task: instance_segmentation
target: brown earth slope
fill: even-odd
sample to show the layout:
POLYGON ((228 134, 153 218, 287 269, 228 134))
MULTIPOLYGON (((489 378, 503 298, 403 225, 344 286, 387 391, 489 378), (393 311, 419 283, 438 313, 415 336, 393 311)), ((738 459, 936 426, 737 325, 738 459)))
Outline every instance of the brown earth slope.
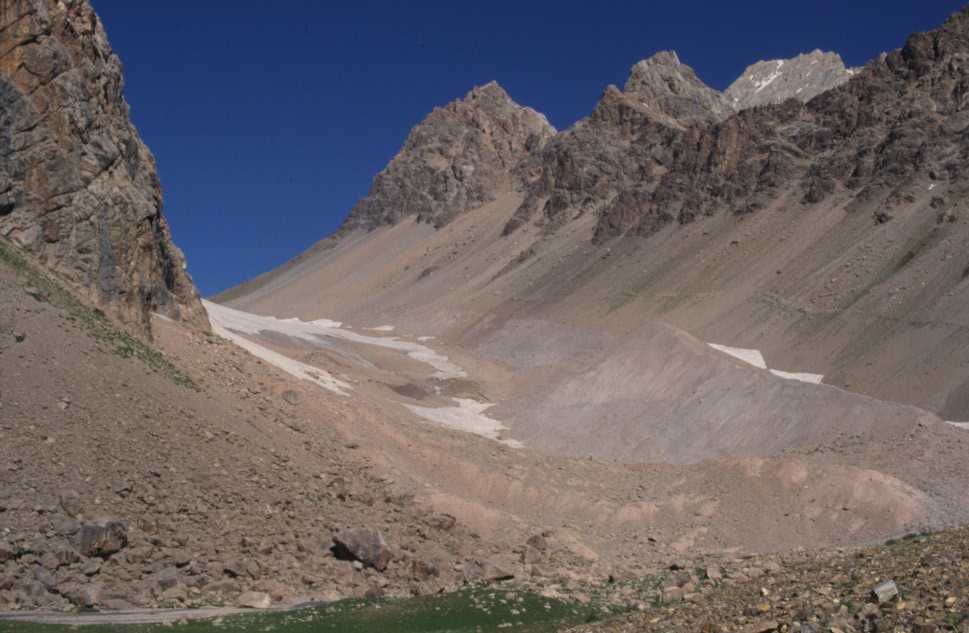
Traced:
POLYGON ((415 503, 412 491, 375 472, 372 458, 352 444, 333 421, 350 419, 351 410, 332 407, 327 415, 312 415, 298 403, 300 386, 286 396, 260 362, 221 339, 156 319, 158 338, 172 342, 176 363, 117 328, 12 253, 9 245, 0 241, 0 452, 0 608, 117 607, 232 603, 247 589, 261 590, 277 600, 359 595, 369 591, 405 594, 456 585, 463 576, 453 565, 470 538, 465 529, 415 503), (395 550, 390 571, 380 574, 337 559, 329 548, 337 531, 363 527, 380 529, 395 550), (106 520, 119 522, 121 536, 94 542, 84 536, 106 520))
POLYGON ((281 602, 354 595, 427 593, 505 576, 555 592, 573 591, 612 576, 647 575, 673 558, 694 559, 726 551, 752 553, 868 542, 926 525, 940 526, 965 520, 969 474, 963 460, 969 436, 928 416, 904 418, 863 441, 851 431, 824 439, 809 449, 763 458, 730 458, 689 465, 624 465, 503 446, 483 438, 420 421, 401 406, 408 402, 432 405, 422 393, 433 390, 427 367, 367 345, 326 342, 311 348, 267 331, 252 339, 333 373, 353 386, 349 396, 330 393, 291 377, 220 339, 156 318, 157 339, 167 352, 164 357, 109 324, 15 258, 0 266, 3 315, 0 337, 0 505, 5 531, 0 541, 0 598, 4 609, 234 604, 246 589, 260 591, 281 602), (336 556, 330 538, 355 527, 379 529, 388 544, 386 569, 373 569, 336 556), (93 549, 85 536, 108 519, 125 526, 126 543, 109 540, 93 549), (427 384, 428 390, 392 387, 427 384))

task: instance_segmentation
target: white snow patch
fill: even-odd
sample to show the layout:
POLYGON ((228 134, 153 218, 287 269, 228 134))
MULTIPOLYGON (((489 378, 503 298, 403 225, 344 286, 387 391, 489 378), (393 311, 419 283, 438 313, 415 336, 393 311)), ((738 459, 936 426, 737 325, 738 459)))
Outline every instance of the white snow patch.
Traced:
POLYGON ((969 430, 969 422, 957 422, 949 421, 948 424, 952 425, 958 428, 964 429, 965 430, 969 430))
MULTIPOLYGON (((737 348, 710 343, 707 343, 710 347, 740 360, 756 368, 768 370, 767 364, 760 350, 752 349, 737 348)), ((811 373, 789 372, 773 369, 769 369, 770 373, 783 379, 792 380, 813 384, 822 384, 824 375, 811 373)))
POLYGON ((378 327, 365 328, 372 331, 385 332, 393 332, 395 329, 395 327, 391 325, 376 326, 378 327))
POLYGON ((427 342, 436 339, 436 337, 434 336, 422 336, 417 338, 418 343, 419 342, 427 342))
MULTIPOLYGON (((256 343, 237 333, 256 334, 267 328, 259 327, 260 320, 270 318, 252 315, 203 300, 203 304, 208 313, 213 330, 218 335, 227 339, 268 363, 298 378, 310 381, 325 389, 340 395, 347 396, 352 389, 351 385, 334 377, 326 371, 290 358, 256 343)), ((279 323, 288 323, 288 321, 279 321, 279 323)))
POLYGON ((824 376, 820 374, 806 373, 785 372, 779 370, 771 369, 770 372, 774 375, 784 379, 798 381, 813 384, 822 384, 824 376))
POLYGON ((417 416, 452 429, 475 434, 515 448, 520 448, 524 446, 520 441, 501 438, 502 432, 509 429, 499 421, 488 417, 482 413, 495 405, 488 403, 481 403, 473 399, 453 398, 457 405, 452 407, 427 407, 405 404, 404 406, 417 416))
POLYGON ((930 191, 934 190, 937 186, 937 184, 933 183, 928 186, 928 191, 930 191))
POLYGON ((766 361, 760 351, 755 349, 749 349, 737 348, 710 343, 707 344, 711 347, 760 369, 767 369, 766 361))
POLYGON ((166 322, 172 322, 174 321, 170 318, 162 314, 157 312, 152 312, 152 316, 166 322))
POLYGON ((311 321, 310 323, 319 327, 330 328, 338 328, 343 327, 343 323, 338 321, 334 321, 326 319, 318 319, 320 320, 311 321))
MULTIPOLYGON (((248 313, 203 300, 215 333, 228 339, 268 363, 298 378, 308 380, 339 395, 348 395, 353 386, 334 377, 326 371, 290 358, 250 340, 243 335, 257 335, 268 332, 276 333, 318 344, 320 336, 395 349, 418 361, 425 363, 436 369, 435 378, 458 378, 467 376, 464 370, 444 356, 425 346, 391 337, 368 336, 349 331, 341 327, 341 323, 325 319, 306 322, 296 318, 282 319, 248 313)), ((403 405, 420 417, 456 430, 473 433, 515 448, 520 448, 524 445, 517 440, 501 438, 502 432, 509 429, 501 422, 484 415, 484 411, 495 405, 470 399, 454 398, 456 407, 424 407, 409 405, 403 405)), ((391 331, 393 326, 383 326, 382 331, 391 331)), ((430 340, 435 337, 421 337, 421 340, 430 340)))
POLYGON ((206 301, 203 301, 212 318, 232 329, 250 335, 256 335, 264 331, 274 332, 303 340, 312 343, 319 343, 319 337, 335 338, 349 341, 393 349, 401 352, 413 359, 427 364, 437 370, 434 376, 442 379, 467 377, 464 370, 444 356, 421 344, 401 340, 397 337, 368 336, 351 331, 333 324, 338 322, 321 319, 311 322, 305 322, 295 318, 284 319, 247 313, 206 301))

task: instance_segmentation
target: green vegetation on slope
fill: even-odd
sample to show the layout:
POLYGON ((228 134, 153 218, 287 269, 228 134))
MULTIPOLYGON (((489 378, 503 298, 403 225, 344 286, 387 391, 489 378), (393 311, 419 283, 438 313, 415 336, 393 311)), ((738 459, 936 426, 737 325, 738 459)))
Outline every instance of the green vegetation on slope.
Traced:
POLYGON ((112 352, 124 358, 135 358, 150 368, 165 375, 178 385, 197 390, 197 385, 184 373, 155 348, 124 330, 109 320, 103 313, 84 304, 56 282, 31 266, 15 249, 9 242, 0 237, 0 261, 24 276, 28 286, 37 292, 30 292, 38 301, 45 301, 66 311, 69 319, 81 323, 92 337, 110 348, 112 352))

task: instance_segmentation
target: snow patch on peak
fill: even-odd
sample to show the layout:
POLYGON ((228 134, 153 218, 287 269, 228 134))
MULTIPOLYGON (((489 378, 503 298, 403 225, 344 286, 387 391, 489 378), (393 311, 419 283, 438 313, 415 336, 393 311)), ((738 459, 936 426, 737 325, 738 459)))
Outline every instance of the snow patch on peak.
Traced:
POLYGON ((772 73, 762 80, 756 80, 753 82, 755 86, 754 92, 757 93, 761 92, 762 90, 770 85, 780 77, 784 74, 776 70, 776 72, 772 73))
POLYGON ((757 62, 746 69, 741 77, 726 90, 725 95, 736 111, 762 105, 780 103, 794 97, 804 102, 847 81, 858 71, 846 69, 841 57, 835 53, 816 51, 791 58, 757 62))

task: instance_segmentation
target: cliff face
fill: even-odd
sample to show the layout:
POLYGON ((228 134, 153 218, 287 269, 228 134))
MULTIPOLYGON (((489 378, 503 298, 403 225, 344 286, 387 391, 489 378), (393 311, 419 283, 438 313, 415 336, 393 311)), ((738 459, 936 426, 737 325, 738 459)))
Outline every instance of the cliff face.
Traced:
POLYGON ((0 8, 0 232, 108 312, 147 333, 151 311, 204 326, 208 323, 181 253, 173 243, 162 212, 162 195, 154 161, 131 122, 124 97, 121 63, 111 49, 99 19, 86 0, 6 0, 0 8))
POLYGON ((417 216, 418 220, 442 226, 461 213, 490 201, 498 191, 513 186, 511 170, 522 157, 540 149, 555 132, 542 114, 515 103, 496 82, 471 90, 465 98, 435 110, 410 133, 402 150, 373 181, 369 195, 355 206, 344 225, 344 230, 371 229, 384 224, 392 224, 407 216, 417 216))

